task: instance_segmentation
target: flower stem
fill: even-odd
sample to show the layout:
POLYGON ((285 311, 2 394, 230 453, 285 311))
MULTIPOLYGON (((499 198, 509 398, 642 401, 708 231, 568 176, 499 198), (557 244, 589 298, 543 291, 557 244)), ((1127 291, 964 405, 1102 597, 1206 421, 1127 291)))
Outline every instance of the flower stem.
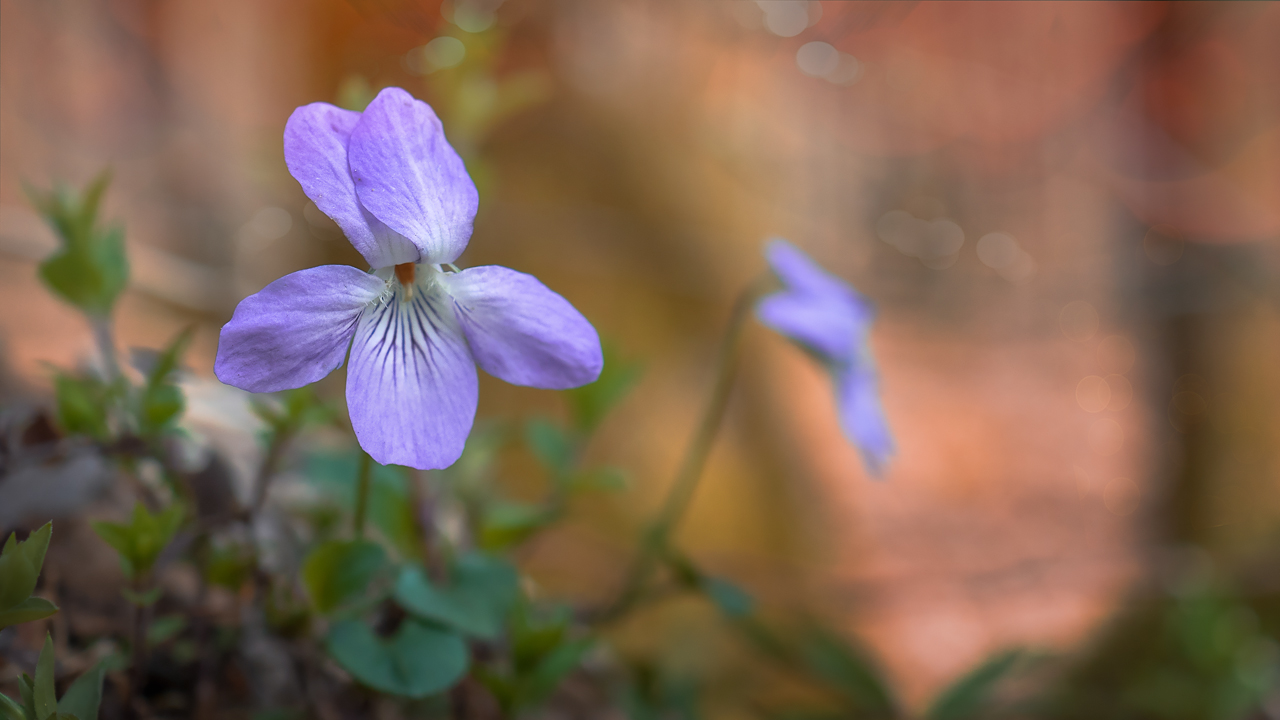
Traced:
POLYGON ((107 317, 91 317, 90 322, 95 340, 102 358, 103 366, 109 381, 114 381, 121 376, 121 370, 119 365, 111 319, 107 317))
POLYGON ((293 429, 287 426, 282 426, 272 429, 266 452, 255 481, 251 510, 252 515, 258 514, 264 505, 270 485, 277 472, 286 447, 293 435, 293 429))
POLYGON ((372 457, 362 449, 358 473, 356 506, 354 523, 355 535, 357 539, 364 539, 364 534, 369 492, 372 470, 372 457))
POLYGON ((667 552, 671 537, 682 520, 695 493, 724 416, 736 376, 740 336, 756 300, 768 286, 764 277, 744 288, 735 302, 720 346, 715 384, 698 426, 661 508, 645 533, 639 555, 632 565, 619 596, 599 617, 606 622, 621 617, 643 598, 650 579, 667 552))

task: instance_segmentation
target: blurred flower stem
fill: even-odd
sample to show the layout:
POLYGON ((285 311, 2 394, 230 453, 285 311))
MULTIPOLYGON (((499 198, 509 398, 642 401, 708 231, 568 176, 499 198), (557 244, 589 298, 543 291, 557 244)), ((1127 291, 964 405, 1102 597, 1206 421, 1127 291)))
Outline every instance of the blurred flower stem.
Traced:
POLYGON ((771 277, 763 277, 751 283, 740 293, 733 306, 719 350, 715 382, 708 402, 676 476, 658 513, 647 529, 639 554, 630 569, 617 599, 600 614, 600 621, 609 622, 622 617, 643 599, 653 573, 662 563, 669 548, 671 537, 685 515, 695 493, 724 416, 737 373, 740 337, 757 299, 768 289, 771 277))
POLYGON ((287 427, 279 427, 272 431, 264 458, 256 479, 251 514, 256 516, 262 509, 272 480, 277 472, 284 449, 292 437, 293 433, 292 429, 287 427))
POLYGON ((107 380, 111 382, 121 377, 121 370, 119 365, 114 337, 113 324, 109 316, 90 317, 90 323, 92 327, 95 340, 98 346, 107 380))
POLYGON ((360 454, 360 461, 357 479, 357 492, 354 525, 355 537, 359 540, 364 539, 365 525, 372 472, 372 457, 362 450, 360 454))

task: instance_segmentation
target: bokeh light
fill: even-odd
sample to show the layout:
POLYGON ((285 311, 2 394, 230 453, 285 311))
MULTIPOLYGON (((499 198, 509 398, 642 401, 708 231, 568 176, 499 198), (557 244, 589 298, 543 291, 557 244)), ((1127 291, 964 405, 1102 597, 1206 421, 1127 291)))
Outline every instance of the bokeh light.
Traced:
POLYGON ((1086 301, 1073 301, 1063 307, 1058 316, 1059 326, 1066 337, 1077 342, 1082 342, 1091 339, 1097 331, 1099 326, 1099 317, 1096 309, 1086 301))

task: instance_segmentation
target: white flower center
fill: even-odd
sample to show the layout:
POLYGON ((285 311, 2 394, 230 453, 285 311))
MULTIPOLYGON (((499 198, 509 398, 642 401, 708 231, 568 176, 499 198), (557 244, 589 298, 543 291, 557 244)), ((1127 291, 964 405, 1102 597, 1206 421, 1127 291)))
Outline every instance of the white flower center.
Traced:
POLYGON ((386 282, 385 288, 376 301, 376 305, 385 304, 394 298, 402 302, 412 302, 416 295, 423 294, 431 295, 440 292, 440 277, 442 273, 440 266, 424 263, 406 263, 377 269, 373 274, 386 282))

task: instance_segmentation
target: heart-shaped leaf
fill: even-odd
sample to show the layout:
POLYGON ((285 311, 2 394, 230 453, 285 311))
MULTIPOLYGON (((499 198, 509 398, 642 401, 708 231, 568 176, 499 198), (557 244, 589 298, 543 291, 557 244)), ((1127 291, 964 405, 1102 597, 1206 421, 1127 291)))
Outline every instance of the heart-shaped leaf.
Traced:
POLYGON ((317 611, 327 613, 362 594, 386 561, 386 553, 379 544, 370 541, 360 540, 347 541, 333 540, 321 544, 309 555, 302 568, 302 577, 317 611))
POLYGON ((460 557, 452 566, 449 585, 434 584, 418 566, 408 566, 402 571, 395 589, 395 598, 400 605, 417 616, 449 626, 465 634, 486 639, 495 639, 500 635, 505 621, 519 594, 518 574, 506 561, 479 553, 471 553, 460 557))
POLYGON ((460 636, 450 631, 432 628, 413 620, 406 620, 391 638, 380 638, 365 624, 351 619, 333 624, 326 639, 327 652, 344 668, 363 684, 380 691, 411 698, 421 698, 450 688, 462 678, 469 666, 469 656, 466 644, 460 636))

